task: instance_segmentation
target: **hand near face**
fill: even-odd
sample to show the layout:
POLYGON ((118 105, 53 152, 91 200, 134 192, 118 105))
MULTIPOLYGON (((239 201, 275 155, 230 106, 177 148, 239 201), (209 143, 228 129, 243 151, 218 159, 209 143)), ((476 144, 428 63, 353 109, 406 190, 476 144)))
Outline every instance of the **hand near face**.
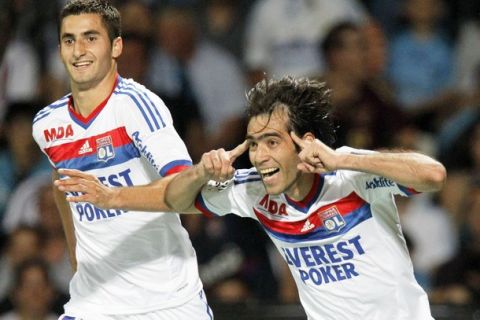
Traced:
POLYGON ((321 173, 330 172, 336 170, 338 166, 339 156, 335 151, 317 139, 300 139, 293 131, 290 134, 294 142, 302 149, 298 155, 301 160, 297 167, 300 170, 304 172, 315 173, 321 173))
POLYGON ((223 148, 215 150, 213 150, 203 154, 200 161, 197 165, 198 170, 200 170, 200 174, 207 179, 216 181, 221 182, 228 180, 233 176, 235 169, 232 165, 237 158, 246 151, 248 150, 249 146, 248 142, 244 140, 244 142, 233 149, 229 151, 224 150, 223 148))
POLYGON ((107 187, 99 181, 97 177, 78 170, 66 169, 59 169, 57 173, 67 177, 64 179, 55 180, 54 183, 58 190, 64 192, 75 192, 79 195, 68 195, 66 199, 69 202, 89 202, 97 207, 105 209, 113 207, 111 203, 114 197, 113 196, 116 192, 114 188, 107 187))

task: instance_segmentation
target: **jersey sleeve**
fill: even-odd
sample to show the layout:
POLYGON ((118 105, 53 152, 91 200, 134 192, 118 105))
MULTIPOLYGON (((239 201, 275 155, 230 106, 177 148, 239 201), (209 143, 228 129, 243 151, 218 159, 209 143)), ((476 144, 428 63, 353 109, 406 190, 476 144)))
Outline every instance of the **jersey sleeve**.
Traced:
POLYGON ((252 195, 255 194, 255 190, 252 186, 253 180, 248 181, 244 179, 246 170, 236 170, 234 177, 230 180, 222 183, 213 181, 211 181, 203 187, 195 202, 195 207, 207 216, 222 216, 231 213, 241 217, 247 217, 256 219, 252 209, 253 205, 253 199, 252 195))
POLYGON ((181 171, 186 167, 193 165, 185 145, 173 125, 173 121, 170 112, 167 107, 159 97, 145 89, 145 91, 136 91, 127 96, 129 107, 128 112, 121 112, 122 122, 126 123, 126 129, 128 134, 141 154, 161 176, 164 176, 181 171))
MULTIPOLYGON (((399 184, 394 181, 382 176, 372 174, 363 172, 347 170, 340 170, 338 173, 341 179, 353 185, 353 187, 363 198, 369 202, 373 202, 378 199, 386 197, 390 199, 392 195, 410 196, 419 192, 411 188, 406 187, 399 184)), ((340 152, 362 154, 374 153, 376 151, 356 149, 348 147, 343 147, 336 150, 340 152)))

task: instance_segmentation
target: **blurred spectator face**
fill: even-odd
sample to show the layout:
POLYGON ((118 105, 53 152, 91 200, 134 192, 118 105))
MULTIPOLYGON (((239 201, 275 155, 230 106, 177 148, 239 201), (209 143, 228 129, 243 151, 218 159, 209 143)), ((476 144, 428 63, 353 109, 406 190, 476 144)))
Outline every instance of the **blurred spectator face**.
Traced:
POLYGON ((18 310, 24 315, 29 315, 28 319, 41 319, 41 317, 47 314, 54 298, 54 292, 52 287, 48 280, 47 270, 44 270, 41 266, 31 265, 29 267, 23 270, 17 286, 14 290, 14 304, 17 310, 18 310))
POLYGON ((129 1, 118 8, 122 18, 122 30, 124 34, 129 33, 136 33, 140 34, 144 36, 149 36, 152 31, 152 19, 149 8, 141 1, 129 1))
POLYGON ((366 50, 365 39, 360 31, 354 30, 344 30, 341 35, 342 43, 341 47, 336 49, 333 53, 333 58, 335 61, 336 68, 340 69, 349 74, 353 78, 360 80, 365 79, 367 75, 366 54, 366 50))
POLYGON ((40 251, 40 240, 38 234, 34 231, 27 228, 19 228, 11 233, 10 237, 8 241, 7 254, 12 264, 15 265, 24 261, 29 258, 37 256, 40 251))
POLYGON ((468 217, 467 219, 468 225, 473 235, 475 235, 478 240, 480 240, 480 189, 478 186, 472 193, 472 204, 470 209, 468 213, 468 217))
POLYGON ((372 77, 378 76, 383 74, 385 70, 387 63, 388 56, 387 49, 387 41, 384 33, 380 26, 376 23, 372 22, 366 25, 363 29, 365 37, 366 43, 366 56, 368 73, 372 77))
POLYGON ((42 186, 39 190, 39 205, 40 225, 48 231, 63 231, 62 224, 54 199, 53 192, 51 185, 42 186))
POLYGON ((6 126, 6 136, 10 150, 16 155, 23 156, 30 156, 34 147, 34 141, 32 135, 32 130, 31 123, 32 119, 26 116, 18 115, 10 120, 6 126))
POLYGON ((188 59, 193 52, 196 39, 195 24, 191 15, 187 12, 177 9, 168 9, 163 12, 159 18, 158 27, 158 39, 162 47, 167 53, 184 61, 188 59))
POLYGON ((236 4, 234 1, 226 0, 211 0, 208 5, 206 11, 208 30, 214 35, 221 35, 227 33, 231 29, 232 25, 236 20, 236 4))
POLYGON ((443 2, 439 0, 407 0, 405 10, 406 15, 409 21, 414 24, 425 25, 431 25, 436 23, 443 13, 443 2))
POLYGON ((146 40, 139 36, 130 35, 129 37, 128 35, 123 38, 123 48, 122 55, 117 59, 119 73, 126 78, 131 78, 138 82, 143 82, 147 69, 148 63, 148 58, 147 45, 146 40))
POLYGON ((472 134, 471 141, 470 154, 473 162, 473 166, 478 169, 479 167, 480 169, 480 124, 477 124, 472 134))

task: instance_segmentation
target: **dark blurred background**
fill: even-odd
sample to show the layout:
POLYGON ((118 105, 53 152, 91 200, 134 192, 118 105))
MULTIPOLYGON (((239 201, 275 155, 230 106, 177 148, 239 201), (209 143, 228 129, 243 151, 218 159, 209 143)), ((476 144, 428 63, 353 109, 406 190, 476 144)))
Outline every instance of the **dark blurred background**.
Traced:
MULTIPOLYGON (((234 146, 243 140, 245 126, 244 111, 246 90, 265 76, 277 78, 287 75, 306 76, 323 80, 332 88, 333 115, 337 128, 337 146, 348 145, 358 148, 412 148, 439 159, 448 169, 448 182, 440 193, 397 200, 403 229, 408 241, 417 279, 429 295, 435 319, 480 319, 480 2, 467 0, 125 0, 113 2, 122 13, 124 51, 119 61, 119 75, 139 81, 158 94, 170 109, 177 129, 187 145, 194 161, 211 148, 234 146)), ((0 0, 0 320, 19 313, 36 315, 40 319, 56 319, 68 296, 68 282, 71 276, 62 228, 50 189, 50 166, 31 138, 32 116, 45 106, 68 93, 68 82, 58 55, 57 15, 65 0, 0 0)), ((217 319, 305 319, 293 281, 284 262, 256 222, 234 217, 215 219, 189 215, 182 218, 197 252, 202 280, 217 319)), ((237 167, 249 167, 248 159, 241 158, 237 167)))

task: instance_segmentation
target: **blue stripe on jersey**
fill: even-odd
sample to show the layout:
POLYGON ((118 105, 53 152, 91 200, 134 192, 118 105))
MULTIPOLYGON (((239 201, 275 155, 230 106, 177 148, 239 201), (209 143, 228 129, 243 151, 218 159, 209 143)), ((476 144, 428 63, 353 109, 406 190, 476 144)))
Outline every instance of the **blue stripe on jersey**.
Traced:
POLYGON ((68 104, 68 99, 62 99, 46 107, 38 112, 34 118, 33 123, 34 124, 38 121, 46 117, 50 114, 52 110, 63 107, 68 104))
MULTIPOLYGON (((156 129, 161 129, 159 128, 165 127, 165 123, 162 118, 158 109, 148 95, 140 88, 133 83, 127 83, 122 79, 118 86, 116 93, 121 93, 129 95, 136 103, 137 107, 146 109, 146 110, 155 124, 156 129), (135 98, 131 95, 135 95, 138 99, 135 98), (139 99, 142 103, 140 106, 139 99)), ((143 115, 150 127, 152 132, 153 132, 152 126, 145 110, 141 109, 143 115)))
POLYGON ((99 161, 96 154, 89 155, 81 157, 61 161, 55 164, 57 168, 75 169, 83 171, 106 168, 126 162, 132 159, 140 157, 140 153, 133 143, 114 148, 115 153, 114 157, 106 161, 99 161))
POLYGON ((192 162, 189 160, 176 160, 167 164, 161 169, 159 173, 163 177, 173 168, 179 166, 192 166, 192 162))
POLYGON ((137 99, 130 93, 122 91, 114 91, 114 94, 121 94, 129 96, 133 101, 141 112, 150 129, 151 133, 155 131, 148 117, 142 107, 139 103, 137 99))
POLYGON ((140 99, 143 104, 143 105, 148 112, 150 116, 150 117, 153 121, 157 130, 161 128, 151 109, 151 102, 150 104, 144 99, 144 95, 135 87, 132 85, 121 85, 123 84, 119 85, 120 90, 119 91, 125 92, 129 92, 134 94, 140 99))
POLYGON ((414 189, 403 186, 399 184, 397 184, 397 185, 401 191, 405 193, 408 197, 409 196, 413 195, 417 193, 414 189))
POLYGON ((371 218, 372 214, 370 209, 370 205, 366 203, 366 204, 359 208, 346 215, 342 216, 346 223, 345 227, 337 231, 329 231, 323 226, 314 230, 311 232, 304 234, 295 235, 282 233, 273 231, 269 229, 264 225, 262 224, 263 228, 271 235, 275 238, 281 241, 293 243, 299 242, 319 240, 325 239, 333 237, 344 234, 362 222, 371 218))
POLYGON ((65 316, 62 317, 61 320, 73 320, 77 319, 74 317, 65 315, 65 316))
POLYGON ((158 109, 145 90, 138 86, 133 83, 127 84, 126 82, 122 82, 121 87, 123 89, 132 89, 136 92, 142 96, 147 100, 148 104, 146 104, 152 117, 156 122, 155 115, 151 112, 152 108, 158 118, 162 125, 162 127, 165 127, 165 124, 161 115, 158 109))
POLYGON ((236 180, 235 178, 234 183, 236 185, 245 183, 261 181, 263 180, 259 177, 253 177, 249 179, 240 180, 236 180))

